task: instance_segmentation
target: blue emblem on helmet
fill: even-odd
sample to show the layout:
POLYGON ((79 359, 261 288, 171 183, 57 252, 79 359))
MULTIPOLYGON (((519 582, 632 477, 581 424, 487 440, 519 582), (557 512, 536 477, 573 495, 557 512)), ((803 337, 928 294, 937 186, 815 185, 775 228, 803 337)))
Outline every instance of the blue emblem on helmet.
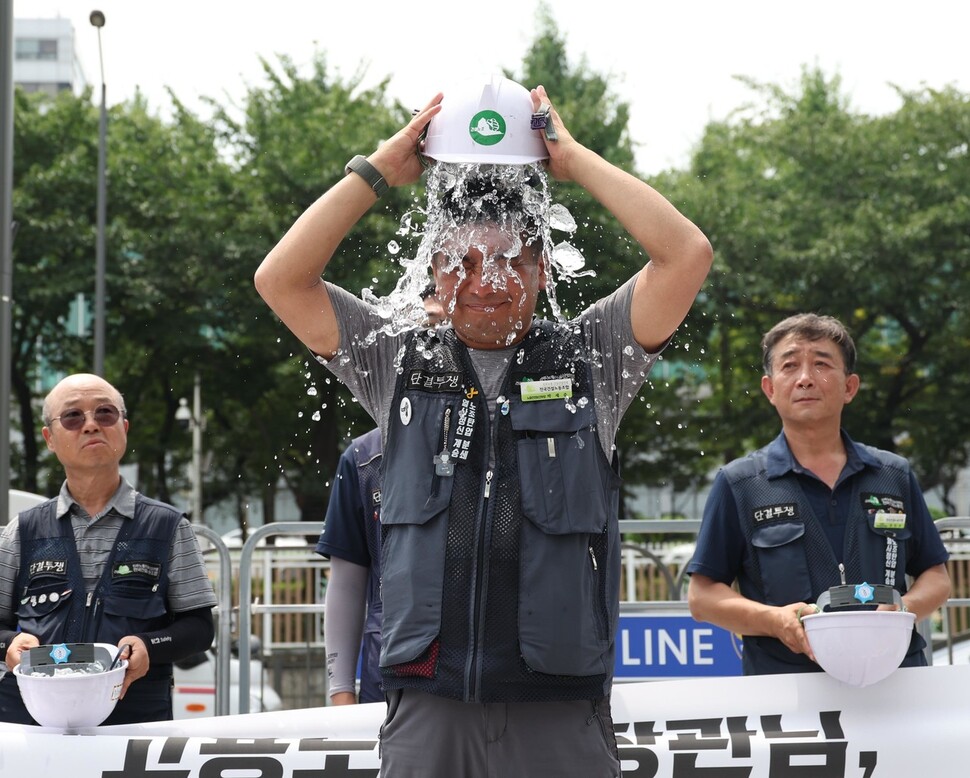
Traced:
POLYGON ((854 596, 860 603, 864 604, 873 600, 874 596, 874 588, 869 584, 864 582, 855 586, 854 592, 854 596))
POLYGON ((55 664, 65 663, 69 661, 69 658, 72 652, 67 646, 68 645, 61 643, 63 644, 54 645, 49 655, 53 660, 55 664))

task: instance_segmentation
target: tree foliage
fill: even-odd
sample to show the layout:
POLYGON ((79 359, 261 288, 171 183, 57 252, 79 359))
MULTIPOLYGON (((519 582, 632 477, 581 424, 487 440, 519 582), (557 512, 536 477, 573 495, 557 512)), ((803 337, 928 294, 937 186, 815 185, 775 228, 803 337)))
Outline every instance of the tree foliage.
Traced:
MULTIPOLYGON (((761 333, 783 316, 803 309, 835 314, 852 327, 859 346, 863 389, 845 421, 856 438, 906 454, 916 463, 925 486, 950 486, 969 456, 970 420, 963 411, 970 375, 965 369, 970 343, 970 219, 970 98, 952 89, 900 92, 902 107, 887 117, 854 114, 837 80, 808 69, 796 90, 749 82, 756 101, 724 121, 710 122, 687 170, 666 172, 652 183, 710 236, 716 252, 715 268, 697 303, 623 421, 617 445, 626 482, 690 490, 704 483, 716 465, 770 439, 779 424, 759 391, 761 333)), ((212 116, 202 120, 171 95, 174 110, 167 120, 154 114, 140 97, 111 109, 108 125, 108 284, 106 377, 124 391, 131 418, 129 462, 138 464, 141 489, 165 500, 185 487, 190 438, 175 422, 175 410, 200 375, 205 409, 206 503, 229 502, 245 523, 251 499, 261 500, 264 519, 271 520, 280 483, 293 491, 302 518, 321 520, 339 450, 350 435, 360 434, 374 423, 265 307, 251 284, 255 267, 305 208, 342 176, 348 158, 371 150, 408 120, 408 111, 388 97, 386 81, 365 89, 362 74, 337 79, 319 53, 306 76, 287 58, 263 63, 265 84, 250 88, 238 107, 211 102, 212 116)), ((91 339, 69 334, 64 323, 76 293, 93 290, 98 116, 89 94, 52 99, 16 92, 15 126, 13 394, 23 439, 13 450, 14 486, 53 494, 61 477, 41 445, 39 403, 53 374, 90 369, 91 339)), ((573 63, 548 6, 540 6, 535 37, 514 79, 531 86, 544 83, 572 135, 612 162, 634 173, 634 145, 628 129, 629 107, 583 57, 573 63)), ((579 227, 567 240, 581 250, 596 277, 556 286, 557 299, 569 316, 634 275, 648 259, 609 214, 576 185, 554 184, 554 199, 568 206, 579 227)), ((420 184, 411 190, 393 190, 357 225, 342 245, 327 277, 356 294, 366 287, 386 295, 396 282, 400 222, 424 200, 420 184)), ((417 249, 405 243, 400 257, 417 249)))

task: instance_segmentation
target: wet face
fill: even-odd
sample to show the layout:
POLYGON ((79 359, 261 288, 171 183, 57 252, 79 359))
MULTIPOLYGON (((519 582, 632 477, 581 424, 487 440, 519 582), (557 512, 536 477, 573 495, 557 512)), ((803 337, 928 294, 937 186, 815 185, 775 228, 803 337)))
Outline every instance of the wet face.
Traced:
POLYGON ((96 471, 107 468, 116 473, 118 464, 126 450, 128 422, 122 415, 114 424, 106 424, 105 417, 111 414, 105 410, 108 405, 120 410, 123 406, 119 393, 108 383, 97 376, 84 374, 67 377, 51 391, 45 403, 46 425, 43 429, 43 435, 49 449, 53 451, 68 473, 80 471, 96 471), (83 422, 79 429, 66 429, 64 423, 71 424, 69 417, 83 414, 83 422))
POLYGON ((516 343, 528 332, 535 309, 539 291, 545 288, 545 272, 539 252, 533 248, 524 246, 494 225, 470 225, 434 257, 433 265, 438 297, 458 336, 465 344, 473 348, 492 349, 502 348, 516 343))
POLYGON ((777 410, 784 424, 805 424, 814 425, 825 421, 839 423, 843 407, 852 401, 859 387, 859 375, 846 373, 841 350, 835 342, 827 339, 812 342, 791 334, 776 345, 771 356, 771 374, 762 377, 762 390, 777 410))

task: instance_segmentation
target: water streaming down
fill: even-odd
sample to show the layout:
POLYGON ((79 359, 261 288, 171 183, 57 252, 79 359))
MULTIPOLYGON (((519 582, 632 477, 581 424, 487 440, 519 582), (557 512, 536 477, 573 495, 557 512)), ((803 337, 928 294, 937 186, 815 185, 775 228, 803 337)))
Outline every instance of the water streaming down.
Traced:
MULTIPOLYGON (((465 277, 464 258, 473 247, 483 253, 482 280, 498 289, 507 289, 511 263, 526 246, 540 246, 546 272, 546 296, 553 315, 559 322, 564 320, 556 295, 556 283, 596 274, 593 270, 585 269, 585 258, 579 250, 568 242, 553 243, 552 231, 573 234, 578 226, 565 205, 552 202, 546 173, 539 163, 524 165, 496 165, 436 162, 428 171, 426 182, 427 199, 425 207, 408 212, 402 218, 398 235, 420 237, 415 257, 400 256, 402 248, 396 239, 388 244, 388 251, 403 270, 393 292, 380 298, 368 287, 361 291, 362 299, 373 305, 384 323, 363 339, 365 344, 374 342, 379 333, 394 335, 412 328, 424 319, 425 314, 420 295, 431 279, 431 261, 437 255, 441 270, 457 273, 459 284, 465 277), (510 240, 500 251, 491 254, 484 239, 484 230, 497 228, 510 240)), ((453 314, 455 299, 442 300, 448 314, 453 314)), ((517 322, 515 327, 520 331, 525 323, 517 322)))

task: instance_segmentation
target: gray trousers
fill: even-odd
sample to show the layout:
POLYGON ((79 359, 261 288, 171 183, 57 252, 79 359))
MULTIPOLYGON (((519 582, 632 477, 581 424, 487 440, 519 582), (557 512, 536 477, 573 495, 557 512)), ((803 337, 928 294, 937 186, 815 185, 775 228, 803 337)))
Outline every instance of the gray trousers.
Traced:
POLYGON ((389 691, 387 715, 380 734, 381 778, 532 778, 548 776, 552 778, 619 778, 620 766, 608 699, 537 703, 464 703, 408 689, 389 691))

